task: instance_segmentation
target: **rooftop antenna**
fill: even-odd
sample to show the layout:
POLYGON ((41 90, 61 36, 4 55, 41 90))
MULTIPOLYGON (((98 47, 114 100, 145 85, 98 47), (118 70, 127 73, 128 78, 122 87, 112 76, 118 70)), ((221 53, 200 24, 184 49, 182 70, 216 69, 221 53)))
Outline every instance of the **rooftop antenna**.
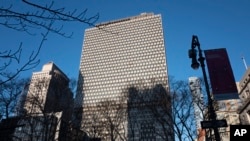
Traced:
POLYGON ((242 59, 246 70, 248 69, 244 56, 242 56, 241 59, 242 59))

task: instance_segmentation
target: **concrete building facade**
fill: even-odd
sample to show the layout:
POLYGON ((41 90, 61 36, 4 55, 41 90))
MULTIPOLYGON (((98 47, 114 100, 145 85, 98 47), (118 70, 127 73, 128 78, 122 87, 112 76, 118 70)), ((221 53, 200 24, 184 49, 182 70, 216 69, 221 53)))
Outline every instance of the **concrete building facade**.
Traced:
MULTIPOLYGON (((237 112, 241 104, 240 100, 238 99, 231 99, 227 100, 223 100, 215 101, 216 113, 218 121, 219 120, 225 119, 227 121, 228 127, 220 127, 219 129, 221 141, 228 141, 230 138, 230 126, 228 125, 236 125, 240 124, 239 118, 239 114, 237 112)), ((199 141, 203 141, 210 138, 209 131, 207 128, 206 133, 205 135, 205 130, 202 130, 200 122, 203 121, 210 120, 205 118, 208 118, 206 117, 205 117, 207 108, 203 101, 204 101, 199 78, 195 77, 190 77, 189 80, 190 87, 192 94, 194 98, 194 107, 195 115, 197 123, 198 139, 199 141)))
POLYGON ((49 62, 43 66, 42 71, 38 72, 34 72, 31 79, 27 93, 26 100, 25 99, 24 110, 25 108, 27 114, 39 114, 43 113, 60 112, 65 110, 69 111, 71 106, 71 110, 72 108, 73 98, 73 94, 69 88, 69 80, 67 76, 52 62, 49 62))
POLYGON ((21 136, 18 138, 28 139, 28 141, 30 137, 35 138, 37 137, 37 140, 43 140, 46 138, 49 140, 66 140, 66 136, 68 132, 69 121, 71 120, 73 109, 73 94, 69 87, 69 78, 52 62, 48 62, 50 63, 45 64, 40 72, 34 72, 30 81, 29 86, 25 88, 27 93, 24 102, 24 107, 19 109, 18 115, 20 119, 18 123, 26 126, 18 127, 15 131, 15 136, 21 136))
MULTIPOLYGON (((80 69, 76 99, 74 107, 75 107, 75 118, 78 118, 81 123, 81 128, 91 137, 101 138, 103 140, 111 140, 125 138, 132 141, 131 131, 129 122, 131 118, 128 115, 128 101, 131 99, 130 90, 134 88, 142 91, 139 93, 147 92, 157 86, 159 86, 169 93, 167 71, 167 67, 161 15, 155 15, 152 13, 143 13, 140 15, 107 22, 99 24, 95 27, 91 28, 85 30, 85 34, 80 65, 80 69), (107 123, 107 122, 110 116, 112 120, 116 119, 116 121, 107 123), (103 128, 103 123, 106 123, 107 127, 103 128), (116 127, 116 132, 111 131, 116 127), (103 113, 106 111, 110 111, 110 113, 103 113), (124 119, 119 118, 124 116, 124 119)), ((146 135, 152 137, 152 140, 164 140, 155 134, 156 130, 152 131, 146 129, 153 127, 158 130, 155 123, 137 125, 136 130, 145 129, 140 131, 133 132, 137 138, 133 138, 133 140, 145 140, 146 135)), ((172 134, 168 136, 172 139, 172 134)))
POLYGON ((228 100, 224 100, 216 101, 217 105, 217 111, 216 109, 217 118, 218 120, 225 119, 227 122, 228 127, 225 127, 219 128, 220 135, 221 137, 221 141, 226 141, 230 140, 230 125, 239 125, 240 123, 239 116, 238 112, 237 112, 241 104, 240 100, 238 99, 230 99, 228 100))
POLYGON ((205 120, 205 118, 204 116, 206 107, 205 106, 204 99, 201 86, 201 80, 197 77, 189 77, 189 85, 192 95, 193 104, 194 108, 194 112, 196 121, 197 137, 198 137, 197 140, 200 141, 205 141, 205 131, 206 130, 202 129, 201 124, 200 122, 204 120, 205 120))
POLYGON ((250 123, 250 68, 248 68, 243 77, 239 83, 238 87, 239 91, 239 96, 241 100, 242 104, 242 105, 239 110, 238 113, 239 111, 240 116, 240 120, 241 124, 245 125, 249 125, 250 123))

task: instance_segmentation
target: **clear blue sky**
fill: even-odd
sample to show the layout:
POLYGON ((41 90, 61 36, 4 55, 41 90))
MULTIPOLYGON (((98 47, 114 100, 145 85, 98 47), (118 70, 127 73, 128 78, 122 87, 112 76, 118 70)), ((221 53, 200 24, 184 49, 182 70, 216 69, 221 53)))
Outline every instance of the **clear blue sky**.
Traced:
MULTIPOLYGON (((240 80, 245 72, 245 68, 241 56, 244 55, 247 63, 250 63, 250 4, 250 0, 163 0, 79 0, 72 1, 68 0, 54 2, 56 8, 64 7, 68 10, 76 9, 80 12, 81 10, 88 9, 88 16, 99 13, 100 17, 97 23, 137 15, 143 12, 152 12, 162 15, 168 68, 168 74, 173 76, 177 79, 186 80, 191 76, 201 76, 201 70, 192 70, 190 66, 192 61, 188 58, 188 51, 191 47, 191 39, 194 34, 198 36, 202 49, 226 48, 231 62, 236 81, 240 80)), ((84 30, 90 26, 77 24, 67 24, 64 28, 66 32, 74 32, 72 39, 67 39, 51 33, 49 37, 45 43, 39 55, 41 63, 35 68, 20 75, 31 77, 32 72, 41 70, 43 64, 52 61, 70 78, 77 78, 84 35, 84 30)), ((40 36, 30 36, 23 33, 13 31, 0 26, 0 50, 11 48, 12 49, 18 47, 19 43, 23 41, 23 46, 25 47, 24 54, 29 54, 31 49, 38 46, 40 36)), ((16 0, 12 0, 14 6, 18 7, 19 2, 16 0)), ((6 5, 7 0, 0 0, 0 5, 6 5)), ((19 7, 25 9, 28 7, 19 7)))

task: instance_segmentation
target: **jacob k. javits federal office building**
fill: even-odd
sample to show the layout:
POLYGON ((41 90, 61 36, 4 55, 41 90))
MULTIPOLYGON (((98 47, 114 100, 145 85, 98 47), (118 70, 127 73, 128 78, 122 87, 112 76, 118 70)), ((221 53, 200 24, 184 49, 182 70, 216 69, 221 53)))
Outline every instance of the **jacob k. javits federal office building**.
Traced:
POLYGON ((87 134, 91 138, 102 140, 127 140, 140 141, 144 140, 157 141, 166 140, 170 141, 174 140, 173 130, 173 126, 170 119, 171 111, 171 105, 170 101, 166 58, 161 14, 145 13, 140 14, 140 15, 102 23, 101 23, 92 28, 86 29, 85 32, 80 65, 77 93, 74 108, 74 120, 77 126, 87 134))

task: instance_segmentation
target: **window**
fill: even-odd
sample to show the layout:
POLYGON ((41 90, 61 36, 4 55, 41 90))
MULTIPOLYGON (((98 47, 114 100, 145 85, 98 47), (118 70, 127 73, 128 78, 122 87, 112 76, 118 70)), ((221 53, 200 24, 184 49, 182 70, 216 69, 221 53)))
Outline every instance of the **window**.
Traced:
POLYGON ((155 134, 155 130, 154 123, 152 122, 143 122, 142 124, 141 122, 140 135, 140 140, 143 141, 148 141, 146 140, 155 141, 156 139, 155 134))

